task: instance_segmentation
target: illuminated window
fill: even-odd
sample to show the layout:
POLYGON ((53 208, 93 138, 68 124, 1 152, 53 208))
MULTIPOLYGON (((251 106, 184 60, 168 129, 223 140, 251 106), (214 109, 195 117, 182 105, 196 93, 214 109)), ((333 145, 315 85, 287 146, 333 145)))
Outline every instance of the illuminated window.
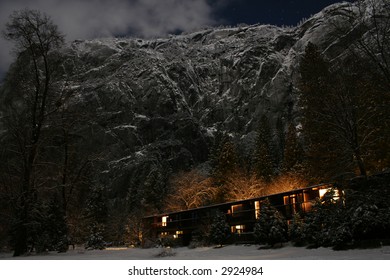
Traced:
POLYGON ((304 202, 302 204, 304 212, 305 211, 310 211, 312 207, 312 204, 310 200, 310 195, 308 193, 304 193, 303 200, 304 202))
MULTIPOLYGON (((332 191, 332 188, 328 188, 326 189, 320 189, 319 191, 319 195, 321 199, 323 198, 325 194, 329 191, 329 192, 332 191)), ((333 200, 338 200, 339 198, 339 191, 337 189, 333 189, 334 194, 333 195, 333 200)))
POLYGON ((162 226, 165 227, 167 226, 167 220, 169 216, 163 216, 162 219, 162 226))
POLYGON ((255 201, 255 218, 258 219, 259 219, 260 215, 260 201, 255 201))
POLYGON ((172 236, 175 238, 175 239, 179 237, 179 235, 182 235, 183 233, 183 231, 176 231, 176 234, 172 236))
POLYGON ((283 198, 284 200, 284 204, 286 207, 287 214, 295 214, 298 209, 297 202, 297 198, 295 194, 291 194, 293 195, 284 196, 283 198))
POLYGON ((170 234, 167 232, 161 232, 160 235, 160 237, 168 236, 170 234))
POLYGON ((236 226, 231 226, 231 231, 232 233, 236 233, 240 234, 244 232, 245 226, 246 225, 234 225, 236 226))

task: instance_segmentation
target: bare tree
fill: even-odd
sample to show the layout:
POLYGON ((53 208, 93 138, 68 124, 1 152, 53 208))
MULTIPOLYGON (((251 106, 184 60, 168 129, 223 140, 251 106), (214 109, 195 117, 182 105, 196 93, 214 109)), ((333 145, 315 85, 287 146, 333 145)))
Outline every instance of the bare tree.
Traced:
POLYGON ((10 17, 2 36, 15 43, 15 52, 17 56, 17 60, 14 66, 14 75, 8 75, 9 89, 9 101, 6 115, 8 130, 15 142, 13 149, 20 159, 20 166, 15 167, 20 174, 20 193, 18 214, 19 221, 15 229, 15 247, 14 255, 18 256, 27 252, 29 233, 27 227, 32 204, 36 197, 36 190, 37 186, 36 175, 37 160, 42 142, 42 133, 48 116, 55 107, 51 107, 55 99, 52 82, 56 67, 56 57, 52 55, 53 51, 61 47, 64 43, 64 36, 59 32, 57 27, 52 21, 50 17, 35 10, 27 10, 15 11, 10 17))
POLYGON ((376 160, 374 155, 381 149, 380 145, 388 130, 387 126, 389 115, 385 108, 388 108, 389 101, 388 92, 378 89, 372 76, 366 73, 356 61, 351 59, 332 67, 327 59, 321 54, 316 46, 312 44, 308 44, 300 66, 301 81, 300 86, 301 93, 300 100, 303 116, 303 132, 306 142, 309 147, 307 155, 310 167, 316 174, 325 179, 344 174, 346 172, 358 171, 360 175, 366 176, 368 171, 379 171, 372 169, 367 169, 367 163, 371 163, 376 160))
POLYGON ((178 211, 183 210, 190 209, 202 206, 207 205, 214 201, 216 195, 218 191, 218 188, 212 185, 212 179, 204 177, 195 170, 187 172, 182 172, 173 177, 171 181, 172 188, 172 192, 167 198, 167 204, 166 208, 170 211, 178 211))
POLYGON ((340 11, 340 18, 334 22, 335 27, 338 31, 336 34, 340 42, 351 42, 349 49, 352 54, 355 58, 360 60, 364 57, 367 63, 365 67, 366 71, 371 71, 373 75, 380 77, 380 81, 388 88, 390 87, 390 2, 387 0, 358 0, 349 4, 347 8, 340 11))
POLYGON ((260 178, 258 178, 256 174, 248 175, 244 173, 240 172, 235 172, 237 173, 231 175, 227 177, 226 181, 226 185, 225 187, 227 191, 226 197, 228 201, 231 201, 247 199, 257 197, 264 195, 267 188, 267 182, 260 178))

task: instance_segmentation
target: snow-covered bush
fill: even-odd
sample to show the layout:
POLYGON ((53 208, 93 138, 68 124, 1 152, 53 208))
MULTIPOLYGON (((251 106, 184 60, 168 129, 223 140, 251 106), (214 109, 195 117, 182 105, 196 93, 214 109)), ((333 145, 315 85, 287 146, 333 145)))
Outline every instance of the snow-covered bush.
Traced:
POLYGON ((66 252, 68 248, 67 233, 67 228, 63 212, 57 201, 53 200, 48 202, 36 203, 33 205, 30 216, 29 230, 31 234, 29 241, 30 250, 33 250, 38 253, 50 251, 66 252))
POLYGON ((226 222, 226 218, 224 214, 220 212, 217 212, 216 216, 214 218, 211 226, 210 227, 209 238, 211 243, 222 247, 223 244, 225 244, 230 235, 230 229, 228 223, 226 222))
POLYGON ((104 225, 103 224, 93 223, 90 228, 90 234, 89 234, 87 242, 85 246, 86 249, 97 249, 101 250, 105 248, 105 244, 103 236, 104 229, 104 225))
POLYGON ((287 241, 287 224, 283 216, 272 206, 270 204, 268 200, 265 200, 261 206, 260 216, 257 222, 254 227, 254 234, 255 242, 259 244, 267 244, 273 246, 278 243, 282 243, 287 241))
POLYGON ((289 240, 296 246, 302 246, 306 244, 306 238, 304 230, 305 229, 305 225, 304 221, 300 215, 301 214, 296 213, 293 217, 293 218, 290 224, 289 223, 288 232, 289 240))
POLYGON ((333 247, 339 249, 350 246, 353 240, 350 228, 350 222, 347 211, 342 200, 333 200, 333 191, 330 192, 326 193, 322 199, 317 200, 313 207, 313 211, 307 214, 304 221, 303 234, 305 240, 310 246, 315 247, 323 246, 324 247, 333 247))

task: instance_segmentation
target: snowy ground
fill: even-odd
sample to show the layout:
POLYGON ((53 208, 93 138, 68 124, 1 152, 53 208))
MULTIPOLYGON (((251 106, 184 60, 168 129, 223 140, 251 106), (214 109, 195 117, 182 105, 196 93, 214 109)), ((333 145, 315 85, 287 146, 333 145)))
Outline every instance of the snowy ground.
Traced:
POLYGON ((163 259, 194 260, 221 259, 232 260, 236 259, 241 260, 336 260, 390 260, 390 246, 385 246, 381 248, 367 249, 358 249, 342 251, 335 251, 329 248, 308 249, 299 247, 287 246, 277 249, 263 249, 259 250, 258 246, 252 245, 248 246, 244 245, 232 245, 221 248, 204 247, 191 249, 185 247, 169 249, 155 248, 150 249, 132 248, 109 248, 105 250, 94 250, 90 251, 79 248, 80 249, 71 250, 66 253, 58 253, 52 252, 42 255, 33 255, 13 258, 11 253, 0 253, 0 260, 12 259, 15 260, 111 260, 156 260, 163 259))

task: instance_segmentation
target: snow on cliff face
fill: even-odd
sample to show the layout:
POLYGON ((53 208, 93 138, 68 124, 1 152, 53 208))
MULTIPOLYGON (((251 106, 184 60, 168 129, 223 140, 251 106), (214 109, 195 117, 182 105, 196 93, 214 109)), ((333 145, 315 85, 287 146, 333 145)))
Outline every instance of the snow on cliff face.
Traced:
POLYGON ((317 45, 331 58, 341 56, 348 47, 347 43, 338 39, 339 26, 344 26, 340 14, 349 12, 348 4, 342 3, 330 6, 295 28, 284 28, 267 25, 257 25, 242 27, 209 29, 189 34, 160 39, 147 40, 130 38, 76 41, 63 51, 65 59, 64 70, 69 78, 67 84, 74 97, 69 102, 77 110, 87 111, 94 116, 92 121, 79 128, 84 135, 86 152, 92 148, 105 152, 106 165, 101 169, 109 176, 108 184, 121 185, 127 176, 144 168, 146 162, 153 162, 157 158, 166 160, 174 170, 206 161, 211 134, 217 125, 222 123, 225 130, 239 137, 253 134, 262 115, 268 115, 274 128, 278 119, 293 118, 295 97, 294 92, 298 75, 297 70, 300 57, 309 41, 317 45))

